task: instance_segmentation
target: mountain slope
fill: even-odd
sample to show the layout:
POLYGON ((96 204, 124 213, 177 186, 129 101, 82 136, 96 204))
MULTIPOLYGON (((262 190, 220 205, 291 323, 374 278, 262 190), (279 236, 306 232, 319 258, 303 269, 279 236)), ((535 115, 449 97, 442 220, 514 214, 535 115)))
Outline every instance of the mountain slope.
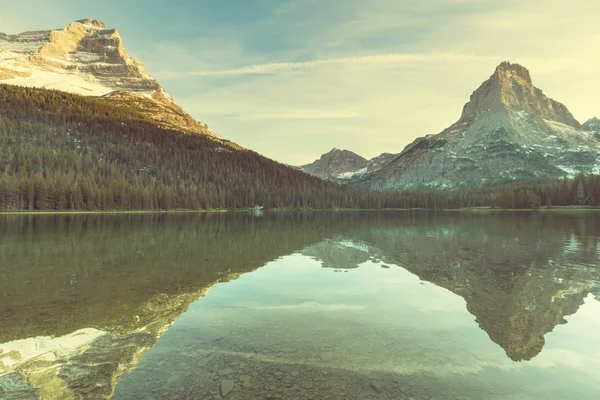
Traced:
POLYGON ((129 56, 122 43, 122 39, 117 29, 108 29, 102 21, 87 19, 73 22, 61 29, 57 30, 26 32, 15 35, 0 34, 0 82, 15 85, 53 89, 86 96, 104 96, 113 98, 116 104, 134 104, 148 116, 165 127, 217 137, 215 133, 209 130, 205 123, 197 122, 177 105, 156 80, 149 75, 144 66, 137 58, 129 56))
POLYGON ((533 85, 528 71, 520 65, 504 62, 497 67, 493 75, 472 94, 458 121, 440 133, 419 138, 405 148, 397 158, 380 170, 364 175, 358 185, 371 188, 389 189, 429 187, 438 188, 464 188, 485 186, 525 180, 550 180, 579 173, 600 173, 600 138, 591 131, 582 128, 565 106, 547 97, 533 85))

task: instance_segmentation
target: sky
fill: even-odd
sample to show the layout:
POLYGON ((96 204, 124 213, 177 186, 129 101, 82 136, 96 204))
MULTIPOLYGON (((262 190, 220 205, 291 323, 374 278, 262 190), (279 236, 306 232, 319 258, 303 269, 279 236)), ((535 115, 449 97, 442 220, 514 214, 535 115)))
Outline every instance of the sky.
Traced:
POLYGON ((437 133, 456 121, 471 93, 492 74, 501 61, 520 63, 530 70, 534 84, 550 97, 565 104, 580 122, 600 114, 598 95, 600 88, 600 30, 598 23, 600 1, 586 0, 190 0, 180 1, 128 0, 77 1, 73 0, 0 0, 0 32, 10 33, 60 28, 77 19, 91 17, 119 30, 128 53, 141 59, 150 73, 185 110, 224 137, 280 162, 296 165, 309 163, 334 147, 351 150, 369 159, 383 152, 399 152, 417 137, 437 133))

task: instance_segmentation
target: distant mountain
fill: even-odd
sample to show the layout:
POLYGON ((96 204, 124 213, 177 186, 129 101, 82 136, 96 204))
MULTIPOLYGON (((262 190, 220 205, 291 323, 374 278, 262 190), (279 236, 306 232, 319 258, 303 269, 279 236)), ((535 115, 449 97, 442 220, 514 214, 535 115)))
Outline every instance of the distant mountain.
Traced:
POLYGON ((380 169, 364 175, 356 184, 363 187, 385 189, 416 188, 436 188, 440 189, 469 188, 531 180, 551 180, 566 176, 573 176, 579 173, 600 173, 600 134, 592 132, 600 125, 597 119, 592 119, 582 126, 573 116, 564 105, 545 96, 540 89, 534 87, 528 70, 517 64, 502 62, 495 71, 471 96, 458 121, 437 135, 429 135, 417 139, 406 147, 397 157, 380 169))
POLYGON ((317 160, 312 163, 300 166, 299 168, 305 172, 323 179, 335 180, 351 172, 359 173, 359 171, 367 166, 367 160, 359 155, 351 151, 334 148, 332 150, 324 154, 317 160))
POLYGON ((317 160, 312 163, 297 167, 301 170, 307 173, 321 178, 340 183, 351 183, 360 179, 366 174, 371 173, 380 169, 393 159, 398 154, 384 153, 369 160, 351 151, 334 148, 329 152, 324 154, 317 160))
POLYGON ((597 135, 597 137, 600 137, 600 119, 593 117, 595 118, 591 118, 582 125, 582 128, 588 131, 595 132, 597 135))
POLYGON ((217 137, 215 133, 209 130, 205 123, 196 121, 179 107, 156 80, 149 75, 141 61, 129 55, 123 46, 122 38, 116 29, 108 29, 102 21, 88 19, 73 22, 61 29, 26 32, 15 35, 0 34, 0 83, 58 90, 86 96, 101 96, 110 97, 114 104, 126 107, 133 105, 164 127, 217 137))

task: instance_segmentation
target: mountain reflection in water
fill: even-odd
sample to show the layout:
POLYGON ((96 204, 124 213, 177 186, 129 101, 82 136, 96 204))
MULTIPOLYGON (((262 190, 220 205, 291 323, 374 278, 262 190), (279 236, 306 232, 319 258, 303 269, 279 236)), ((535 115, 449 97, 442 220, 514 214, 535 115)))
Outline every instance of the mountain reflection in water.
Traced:
MULTIPOLYGON (((219 282, 227 282, 292 253, 310 258, 335 271, 359 272, 364 265, 398 268, 462 297, 479 327, 514 361, 532 360, 543 351, 545 335, 578 311, 584 302, 600 294, 599 242, 600 236, 600 213, 497 213, 351 212, 347 213, 264 213, 261 217, 240 213, 225 214, 0 216, 0 345, 0 398, 65 398, 110 398, 123 374, 135 370, 143 356, 188 308, 219 282)), ((313 300, 294 305, 261 303, 262 312, 289 312, 290 307, 318 308, 325 313, 344 312, 338 307, 363 307, 359 304, 323 305, 313 300)), ((159 392, 156 397, 186 398, 194 393, 185 391, 186 383, 179 382, 179 391, 159 392)), ((134 373, 117 398, 139 390, 134 373)), ((386 396, 377 382, 366 386, 369 395, 386 396)), ((328 397, 311 393, 312 387, 299 387, 301 396, 328 397)), ((236 398, 261 398, 257 386, 249 397, 238 394, 236 398)), ((413 393, 435 397, 433 388, 425 394, 417 389, 413 393)), ((218 380, 215 395, 223 394, 218 380)), ((244 387, 238 377, 231 384, 244 387)), ((228 321, 233 330, 239 321, 228 321)))

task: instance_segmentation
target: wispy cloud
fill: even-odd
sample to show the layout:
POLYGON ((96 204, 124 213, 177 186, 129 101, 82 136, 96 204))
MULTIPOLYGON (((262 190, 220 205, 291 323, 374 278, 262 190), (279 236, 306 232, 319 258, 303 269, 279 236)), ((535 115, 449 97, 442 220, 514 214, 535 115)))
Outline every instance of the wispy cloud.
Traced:
POLYGON ((386 65, 391 67, 404 65, 417 62, 437 62, 460 61, 489 60, 496 60, 500 57, 488 56, 480 56, 468 54, 450 53, 389 53, 385 54, 378 54, 359 56, 354 56, 298 62, 279 62, 250 65, 237 68, 208 71, 180 71, 158 72, 157 75, 166 79, 212 76, 252 75, 257 74, 270 74, 294 71, 301 69, 328 66, 351 66, 358 67, 363 66, 368 67, 374 65, 386 65))

